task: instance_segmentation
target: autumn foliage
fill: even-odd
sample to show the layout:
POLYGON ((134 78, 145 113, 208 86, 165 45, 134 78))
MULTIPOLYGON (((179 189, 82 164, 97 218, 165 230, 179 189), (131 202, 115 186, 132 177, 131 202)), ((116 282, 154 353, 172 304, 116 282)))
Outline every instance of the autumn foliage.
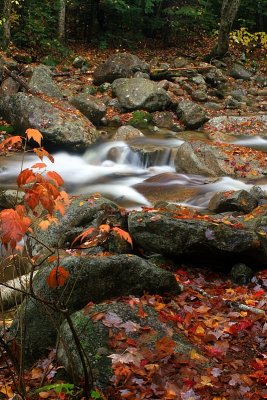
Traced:
MULTIPOLYGON (((23 191, 23 202, 14 208, 7 209, 0 211, 1 231, 2 243, 6 248, 10 245, 13 250, 16 247, 17 243, 21 241, 26 234, 31 231, 32 217, 39 217, 42 212, 42 220, 40 223, 43 229, 48 227, 52 220, 55 222, 56 220, 53 214, 57 211, 64 215, 65 206, 68 204, 68 195, 59 188, 65 183, 60 175, 53 171, 45 171, 46 163, 35 163, 31 168, 27 168, 21 171, 17 178, 18 190, 23 191), (43 217, 44 209, 46 212, 46 218, 43 217)), ((48 157, 53 162, 53 157, 45 150, 41 147, 42 135, 37 129, 27 129, 25 138, 20 136, 14 136, 3 141, 0 146, 0 151, 4 152, 14 145, 23 144, 25 149, 29 139, 37 143, 39 147, 33 150, 42 161, 44 157, 48 157)))

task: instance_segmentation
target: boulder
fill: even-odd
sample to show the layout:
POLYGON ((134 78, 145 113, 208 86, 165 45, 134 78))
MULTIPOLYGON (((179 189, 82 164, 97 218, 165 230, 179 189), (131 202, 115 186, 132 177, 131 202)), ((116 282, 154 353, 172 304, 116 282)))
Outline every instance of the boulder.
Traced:
POLYGON ((118 296, 135 295, 141 295, 145 292, 159 294, 170 293, 176 295, 181 292, 181 288, 175 279, 174 275, 135 255, 116 255, 103 257, 89 256, 78 257, 74 256, 66 257, 59 261, 61 266, 70 274, 64 286, 50 288, 47 282, 47 278, 55 265, 43 266, 34 278, 33 287, 35 298, 29 298, 24 300, 11 329, 11 335, 15 335, 19 347, 20 329, 19 321, 23 319, 23 344, 25 364, 29 366, 40 357, 46 353, 49 346, 55 346, 56 342, 57 331, 62 321, 62 315, 49 307, 50 302, 61 302, 71 313, 79 310, 91 301, 98 302, 118 296), (40 302, 36 298, 41 298, 45 302, 40 302))
POLYGON ((245 213, 249 213, 258 206, 258 202, 256 198, 251 194, 245 190, 239 190, 237 191, 217 192, 211 198, 208 206, 209 210, 220 213, 230 211, 237 211, 245 213))
POLYGON ((61 91, 57 85, 53 82, 52 77, 52 73, 51 69, 47 66, 44 65, 40 65, 34 68, 32 76, 28 83, 29 88, 34 92, 41 93, 42 93, 50 97, 54 97, 58 99, 62 99, 63 97, 61 91))
POLYGON ((157 111, 166 109, 170 102, 170 98, 166 91, 158 86, 155 82, 142 78, 133 78, 129 79, 125 78, 120 78, 122 79, 117 79, 113 82, 112 87, 113 94, 117 97, 121 106, 126 110, 131 111, 140 109, 145 110, 149 112, 157 111))
POLYGON ((100 99, 90 95, 83 93, 85 94, 80 94, 77 96, 75 96, 70 99, 70 103, 74 106, 94 124, 96 125, 100 125, 101 124, 101 120, 106 114, 106 106, 104 102, 100 99))
POLYGON ((192 102, 187 100, 182 100, 184 101, 179 102, 176 112, 178 116, 185 125, 186 127, 190 129, 194 129, 198 128, 206 122, 209 118, 208 118, 205 110, 200 106, 192 102))
POLYGON ((238 63, 234 63, 229 73, 230 76, 236 79, 249 80, 251 79, 252 75, 252 73, 245 68, 242 64, 238 63))
POLYGON ((265 165, 266 153, 260 151, 248 149, 244 147, 236 146, 228 144, 208 144, 200 141, 196 141, 191 143, 187 142, 183 143, 178 150, 174 162, 177 172, 182 172, 190 174, 195 174, 209 176, 230 176, 238 178, 249 178, 253 179, 266 176, 266 169, 265 165))
MULTIPOLYGON (((89 359, 94 373, 95 383, 98 387, 105 388, 109 383, 113 373, 112 368, 112 357, 116 364, 116 358, 123 357, 126 364, 132 363, 139 367, 141 361, 147 358, 146 353, 150 351, 157 355, 156 345, 162 338, 167 338, 171 339, 175 342, 174 353, 183 358, 190 358, 190 353, 194 348, 186 338, 173 332, 174 332, 172 322, 163 321, 159 320, 157 311, 153 307, 146 305, 142 307, 146 315, 143 318, 138 315, 139 310, 137 305, 131 306, 120 301, 116 301, 109 304, 100 304, 89 307, 75 313, 71 316, 73 324, 83 346, 85 353, 89 355, 89 359), (135 342, 135 348, 128 346, 122 353, 122 349, 112 347, 109 339, 111 335, 114 337, 120 332, 135 342), (141 340, 144 335, 144 330, 149 337, 149 344, 147 345, 141 340), (100 320, 94 320, 94 315, 104 315, 100 320)), ((80 359, 77 352, 69 326, 65 321, 60 327, 58 347, 58 361, 63 365, 75 382, 80 383, 83 379, 83 371, 80 359)), ((162 357, 158 357, 158 363, 165 356, 162 353, 162 357)))
POLYGON ((127 78, 131 77, 138 71, 149 73, 149 65, 141 60, 136 56, 129 53, 119 53, 113 55, 104 63, 96 68, 93 75, 93 80, 94 84, 99 85, 105 82, 111 83, 115 80, 119 78, 127 78))
POLYGON ((51 103, 36 96, 29 95, 21 92, 11 96, 0 99, 0 114, 4 119, 12 124, 17 132, 24 134, 25 130, 29 128, 37 129, 43 134, 44 144, 55 150, 65 148, 74 151, 87 149, 98 137, 98 133, 92 123, 75 108, 66 102, 59 101, 51 103))
POLYGON ((232 217, 214 216, 201 215, 191 210, 177 206, 176 210, 162 210, 152 211, 132 212, 129 217, 129 231, 136 244, 142 248, 148 255, 156 253, 173 258, 182 257, 186 257, 196 262, 209 263, 215 268, 224 262, 229 264, 229 260, 234 260, 250 262, 252 266, 266 265, 267 243, 266 237, 261 237, 259 233, 252 228, 246 227, 243 218, 236 219, 232 217))

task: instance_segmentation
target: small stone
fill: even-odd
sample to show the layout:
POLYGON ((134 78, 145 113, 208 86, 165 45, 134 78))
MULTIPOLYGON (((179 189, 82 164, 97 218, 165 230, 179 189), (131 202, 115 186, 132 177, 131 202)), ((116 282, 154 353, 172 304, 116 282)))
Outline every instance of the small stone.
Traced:
POLYGON ((237 284, 242 285, 248 284, 253 276, 253 272, 246 264, 242 263, 236 263, 232 268, 230 272, 230 277, 233 282, 237 284))

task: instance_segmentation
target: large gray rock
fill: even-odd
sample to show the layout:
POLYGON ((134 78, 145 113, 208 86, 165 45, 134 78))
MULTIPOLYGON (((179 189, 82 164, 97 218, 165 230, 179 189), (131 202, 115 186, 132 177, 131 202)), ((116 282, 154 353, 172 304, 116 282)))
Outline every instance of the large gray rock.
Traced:
POLYGON ((53 82, 52 77, 52 73, 51 69, 47 66, 43 65, 38 65, 40 66, 35 67, 33 71, 32 77, 28 83, 29 88, 34 92, 39 92, 51 97, 54 97, 62 100, 63 96, 61 92, 61 91, 57 85, 53 82))
POLYGON ((121 78, 114 81, 112 85, 113 94, 117 97, 121 106, 125 109, 131 111, 140 109, 145 110, 150 112, 164 110, 170 103, 170 98, 166 91, 158 86, 155 82, 142 78, 133 78, 129 79, 125 78, 121 78))
POLYGON ((105 82, 111 83, 115 80, 119 78, 127 78, 132 77, 138 70, 145 73, 149 72, 149 65, 141 60, 137 56, 127 53, 120 53, 110 56, 107 61, 95 69, 93 79, 94 84, 99 85, 105 82))
POLYGON ((229 71, 230 76, 231 76, 236 79, 250 80, 252 76, 252 73, 245 68, 242 64, 238 63, 234 63, 230 72, 229 71))
MULTIPOLYGON (((145 353, 149 350, 155 353, 157 352, 156 345, 159 340, 166 337, 174 341, 175 345, 173 353, 186 358, 190 357, 189 353, 194 348, 186 338, 175 333, 171 322, 164 322, 159 320, 157 311, 152 306, 144 306, 144 310, 146 315, 143 319, 138 314, 138 306, 131 306, 125 303, 119 301, 108 304, 99 304, 75 313, 71 316, 74 327, 83 346, 85 353, 89 355, 89 359, 94 373, 95 384, 99 387, 103 388, 108 385, 113 374, 111 354, 123 358, 126 364, 135 363, 139 368, 141 360, 146 358, 145 353), (116 336, 120 330, 123 336, 124 333, 136 343, 135 351, 130 347, 122 352, 120 348, 111 347, 109 339, 110 334, 116 336), (149 342, 146 346, 141 337, 145 329, 149 329, 151 333, 149 342), (103 315, 103 318, 97 321, 92 320, 95 314, 103 315)), ((65 321, 60 327, 58 347, 58 361, 63 365, 75 382, 80 383, 83 379, 83 371, 80 359, 68 324, 65 321)))
POLYGON ((123 296, 132 294, 141 295, 145 292, 160 294, 167 293, 178 294, 181 290, 173 274, 154 265, 134 255, 114 255, 116 256, 88 257, 80 257, 70 256, 60 260, 60 265, 69 273, 69 277, 63 287, 52 288, 48 286, 47 277, 55 265, 43 266, 34 278, 33 287, 35 298, 30 298, 25 300, 18 312, 17 318, 11 329, 11 336, 15 333, 18 343, 21 336, 18 331, 22 333, 20 330, 19 321, 23 321, 23 340, 24 358, 26 365, 29 365, 45 354, 49 346, 55 346, 56 342, 57 331, 62 321, 62 315, 48 305, 59 302, 69 309, 70 313, 79 310, 91 301, 98 302, 118 296, 123 296), (41 298, 45 302, 40 302, 36 298, 41 298))
POLYGON ((84 150, 98 138, 98 133, 92 123, 76 109, 68 103, 59 101, 53 104, 38 97, 26 94, 21 92, 9 97, 0 98, 0 114, 6 120, 12 124, 17 132, 23 134, 28 127, 37 129, 43 134, 44 140, 44 144, 48 144, 55 149, 64 148, 72 150, 84 150))
POLYGON ((205 123, 209 119, 207 116, 206 112, 202 107, 198 105, 193 102, 186 100, 184 100, 180 102, 179 103, 176 111, 178 116, 185 125, 186 127, 190 129, 194 129, 198 128, 205 123))
POLYGON ((264 177, 266 174, 265 161, 265 156, 262 152, 254 150, 252 151, 232 145, 225 144, 221 146, 217 144, 209 144, 198 141, 190 143, 186 142, 181 145, 178 150, 174 161, 177 172, 182 172, 190 174, 195 174, 209 176, 231 176, 239 178, 249 178, 254 179, 260 177, 264 177))
POLYGON ((78 96, 72 97, 69 102, 73 105, 94 124, 98 125, 101 123, 101 119, 106 115, 106 106, 104 102, 102 100, 90 95, 83 93, 85 94, 79 94, 78 96))
POLYGON ((194 213, 178 208, 175 210, 152 212, 132 212, 129 217, 129 232, 137 244, 148 254, 155 253, 174 258, 185 256, 199 260, 212 262, 214 268, 224 261, 233 262, 234 259, 250 261, 254 267, 259 266, 258 262, 263 263, 260 265, 266 265, 267 245, 267 240, 251 228, 245 226, 243 219, 226 218, 213 216, 209 218, 194 213))

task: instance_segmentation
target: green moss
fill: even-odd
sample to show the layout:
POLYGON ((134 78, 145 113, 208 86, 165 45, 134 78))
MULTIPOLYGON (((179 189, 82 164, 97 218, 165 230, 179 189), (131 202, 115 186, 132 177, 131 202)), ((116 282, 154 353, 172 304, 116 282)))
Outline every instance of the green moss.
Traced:
POLYGON ((148 127, 151 123, 153 118, 151 114, 145 111, 135 111, 132 113, 132 117, 128 122, 128 124, 137 128, 148 128, 148 127))

